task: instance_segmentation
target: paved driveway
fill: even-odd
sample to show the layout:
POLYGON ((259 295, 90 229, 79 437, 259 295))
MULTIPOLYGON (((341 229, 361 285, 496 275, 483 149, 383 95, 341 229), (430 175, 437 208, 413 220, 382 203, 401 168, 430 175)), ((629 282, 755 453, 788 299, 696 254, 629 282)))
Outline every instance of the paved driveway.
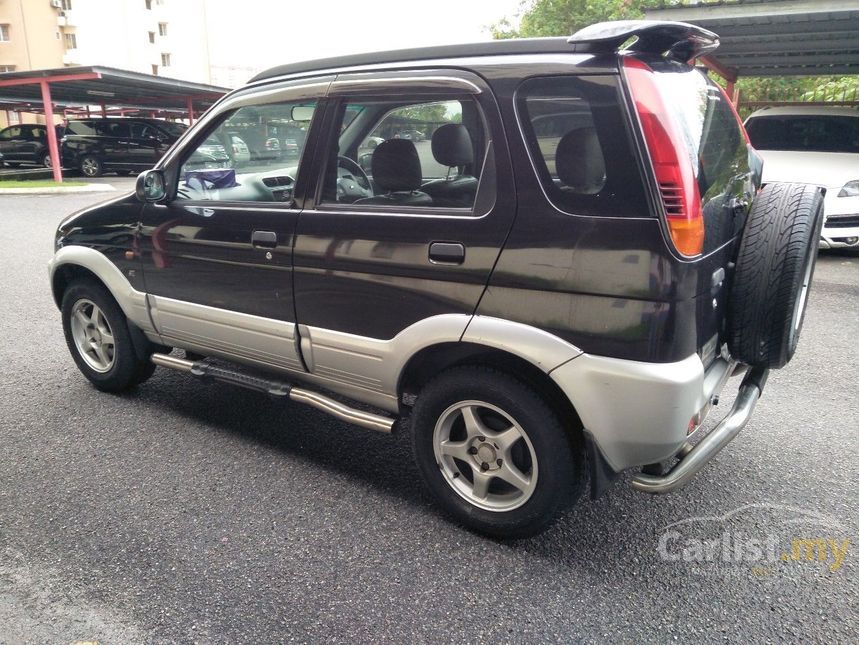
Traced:
POLYGON ((858 388, 858 255, 823 255, 818 268, 801 346, 791 367, 772 376, 750 426, 684 491, 662 498, 634 493, 623 479, 599 502, 584 501, 547 534, 527 542, 499 543, 480 538, 447 521, 420 491, 406 436, 387 437, 347 426, 313 410, 220 385, 205 386, 163 369, 135 392, 119 396, 96 393, 78 373, 67 353, 45 275, 55 225, 65 214, 101 196, 0 197, 0 642, 64 643, 90 639, 105 643, 173 642, 416 641, 824 642, 857 642, 858 388))

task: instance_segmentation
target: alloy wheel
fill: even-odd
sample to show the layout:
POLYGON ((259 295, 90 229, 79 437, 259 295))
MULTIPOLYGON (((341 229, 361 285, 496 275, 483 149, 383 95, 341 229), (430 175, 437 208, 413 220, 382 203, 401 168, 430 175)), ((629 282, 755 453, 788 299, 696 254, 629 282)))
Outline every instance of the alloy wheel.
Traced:
POLYGON ((72 309, 70 322, 72 335, 77 350, 89 367, 95 371, 101 373, 107 372, 113 367, 115 359, 115 349, 113 332, 101 309, 93 301, 86 299, 76 301, 72 309))
POLYGON ((445 481, 459 495, 475 506, 489 511, 504 512, 520 507, 527 502, 534 492, 538 475, 538 464, 534 449, 527 434, 515 419, 498 407, 485 402, 471 400, 455 403, 443 412, 436 424, 433 436, 433 446, 435 455, 445 481))

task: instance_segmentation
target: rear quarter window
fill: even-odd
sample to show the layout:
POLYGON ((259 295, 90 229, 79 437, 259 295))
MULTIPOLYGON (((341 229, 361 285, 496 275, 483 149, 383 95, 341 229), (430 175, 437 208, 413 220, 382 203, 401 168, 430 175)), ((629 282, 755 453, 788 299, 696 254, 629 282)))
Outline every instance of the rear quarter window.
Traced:
POLYGON ((515 99, 517 112, 531 160, 546 195, 557 209, 572 214, 623 217, 629 216, 648 217, 648 213, 642 179, 621 106, 621 95, 616 76, 555 76, 528 79, 518 88, 515 99))

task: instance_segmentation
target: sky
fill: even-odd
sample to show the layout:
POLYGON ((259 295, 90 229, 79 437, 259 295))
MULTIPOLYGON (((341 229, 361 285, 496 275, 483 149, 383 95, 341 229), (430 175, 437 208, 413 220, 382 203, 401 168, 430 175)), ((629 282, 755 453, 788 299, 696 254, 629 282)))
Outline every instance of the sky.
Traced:
POLYGON ((383 0, 206 0, 206 19, 210 35, 210 61, 214 68, 236 68, 242 82, 253 72, 280 64, 350 53, 490 40, 489 26, 504 17, 516 15, 522 0, 432 0, 421 2, 383 0), (223 49, 216 46, 220 40, 224 43, 223 49))

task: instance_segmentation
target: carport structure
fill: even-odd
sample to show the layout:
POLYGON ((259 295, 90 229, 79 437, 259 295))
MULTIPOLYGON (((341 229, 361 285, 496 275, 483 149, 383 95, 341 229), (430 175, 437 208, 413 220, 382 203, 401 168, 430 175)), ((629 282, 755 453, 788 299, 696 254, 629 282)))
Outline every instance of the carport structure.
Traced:
MULTIPOLYGON (((228 91, 226 88, 100 66, 89 66, 0 73, 0 103, 12 109, 44 113, 46 124, 54 124, 54 115, 58 108, 100 105, 102 116, 106 116, 108 107, 155 111, 171 111, 193 122, 195 115, 202 113, 228 91)), ((54 180, 62 182, 61 158, 55 128, 47 127, 47 133, 54 180)))
POLYGON ((734 97, 734 84, 740 76, 847 75, 858 74, 858 5, 856 0, 705 0, 694 3, 675 4, 644 10, 647 19, 683 21, 700 26, 718 34, 721 46, 711 55, 702 59, 703 63, 726 80, 728 94, 734 97))

